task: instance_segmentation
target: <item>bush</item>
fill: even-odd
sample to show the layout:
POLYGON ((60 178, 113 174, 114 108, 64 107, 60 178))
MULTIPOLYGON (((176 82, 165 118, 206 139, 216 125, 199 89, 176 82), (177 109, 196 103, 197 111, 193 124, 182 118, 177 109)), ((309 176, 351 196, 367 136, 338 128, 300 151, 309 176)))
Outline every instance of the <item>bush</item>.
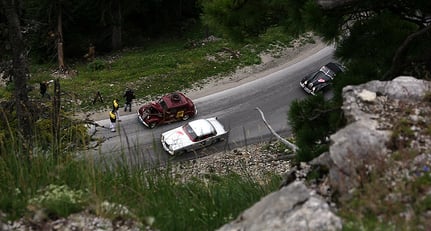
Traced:
POLYGON ((104 60, 96 59, 95 60, 91 62, 87 65, 87 69, 91 71, 99 71, 105 69, 107 66, 106 62, 104 60))
POLYGON ((28 201, 29 205, 36 207, 38 209, 46 209, 48 215, 52 216, 65 217, 73 213, 81 211, 87 203, 85 199, 85 192, 81 190, 75 190, 71 189, 66 185, 51 185, 39 190, 37 195, 28 201))

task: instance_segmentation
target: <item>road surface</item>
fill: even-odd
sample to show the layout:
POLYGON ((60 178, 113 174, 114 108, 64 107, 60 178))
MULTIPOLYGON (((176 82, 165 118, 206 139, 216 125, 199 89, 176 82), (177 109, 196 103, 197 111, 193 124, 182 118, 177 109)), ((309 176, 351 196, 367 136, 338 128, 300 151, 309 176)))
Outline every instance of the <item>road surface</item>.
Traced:
POLYGON ((102 127, 93 127, 92 132, 104 142, 83 154, 87 156, 103 157, 125 163, 145 165, 162 164, 172 161, 185 160, 259 142, 266 142, 274 138, 263 122, 259 113, 255 108, 259 107, 265 114, 267 120, 275 131, 283 136, 288 136, 290 132, 287 119, 287 114, 292 101, 309 97, 299 86, 300 79, 316 70, 321 66, 333 60, 333 46, 327 46, 302 60, 277 71, 243 84, 198 98, 192 98, 198 108, 198 115, 192 119, 213 117, 217 116, 229 131, 229 138, 225 141, 198 151, 173 158, 162 150, 159 137, 161 133, 175 127, 181 126, 184 122, 174 123, 157 127, 150 130, 140 123, 136 114, 122 115, 117 132, 109 132, 109 119, 96 121, 102 127))

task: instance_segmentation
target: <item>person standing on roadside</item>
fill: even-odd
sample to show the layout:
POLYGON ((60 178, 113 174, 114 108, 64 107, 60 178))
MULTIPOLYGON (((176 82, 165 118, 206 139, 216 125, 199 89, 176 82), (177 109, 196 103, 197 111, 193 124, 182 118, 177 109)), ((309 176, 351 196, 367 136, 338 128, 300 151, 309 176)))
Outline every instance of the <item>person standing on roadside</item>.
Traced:
POLYGON ((50 99, 50 95, 47 92, 47 90, 49 83, 53 82, 53 80, 49 81, 44 81, 40 82, 40 90, 41 98, 48 97, 46 98, 50 99))
POLYGON ((110 122, 110 128, 111 132, 115 132, 116 130, 116 122, 117 116, 115 111, 113 110, 109 112, 110 122))
POLYGON ((119 107, 119 102, 117 98, 116 97, 113 101, 113 110, 112 110, 116 115, 116 119, 120 122, 119 107))
POLYGON ((125 96, 125 102, 124 111, 126 112, 128 108, 129 110, 129 112, 131 112, 131 108, 132 100, 136 98, 135 97, 133 90, 132 90, 129 88, 127 88, 123 96, 124 98, 125 96))

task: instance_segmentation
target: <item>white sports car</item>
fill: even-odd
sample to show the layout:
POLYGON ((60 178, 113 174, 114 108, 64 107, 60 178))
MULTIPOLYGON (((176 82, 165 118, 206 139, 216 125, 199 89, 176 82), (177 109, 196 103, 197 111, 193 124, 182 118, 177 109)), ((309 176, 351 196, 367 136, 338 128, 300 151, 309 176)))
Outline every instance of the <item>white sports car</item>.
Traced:
POLYGON ((185 124, 182 126, 165 132, 161 134, 161 142, 164 149, 171 155, 181 154, 202 148, 223 140, 226 139, 228 132, 216 117, 211 117, 213 118, 195 120, 185 124))

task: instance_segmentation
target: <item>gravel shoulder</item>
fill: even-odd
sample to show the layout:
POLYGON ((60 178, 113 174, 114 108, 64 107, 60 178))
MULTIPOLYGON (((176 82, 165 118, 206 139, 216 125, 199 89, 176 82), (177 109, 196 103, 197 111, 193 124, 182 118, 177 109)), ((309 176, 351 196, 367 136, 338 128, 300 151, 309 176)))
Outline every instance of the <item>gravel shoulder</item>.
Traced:
MULTIPOLYGON (((209 79, 202 83, 198 83, 193 88, 183 91, 193 100, 209 95, 228 89, 247 83, 266 76, 270 74, 278 71, 294 64, 319 51, 327 46, 326 44, 317 37, 313 36, 314 43, 308 43, 304 44, 300 42, 293 42, 291 47, 284 48, 280 50, 270 53, 261 54, 262 63, 260 64, 237 69, 234 73, 226 76, 217 76, 209 79)), ((108 113, 109 107, 105 110, 102 110, 77 114, 76 117, 79 119, 87 119, 96 121, 108 119, 108 113)), ((136 109, 147 101, 137 99, 133 103, 132 108, 132 112, 124 112, 120 110, 121 115, 134 114, 136 109)))

